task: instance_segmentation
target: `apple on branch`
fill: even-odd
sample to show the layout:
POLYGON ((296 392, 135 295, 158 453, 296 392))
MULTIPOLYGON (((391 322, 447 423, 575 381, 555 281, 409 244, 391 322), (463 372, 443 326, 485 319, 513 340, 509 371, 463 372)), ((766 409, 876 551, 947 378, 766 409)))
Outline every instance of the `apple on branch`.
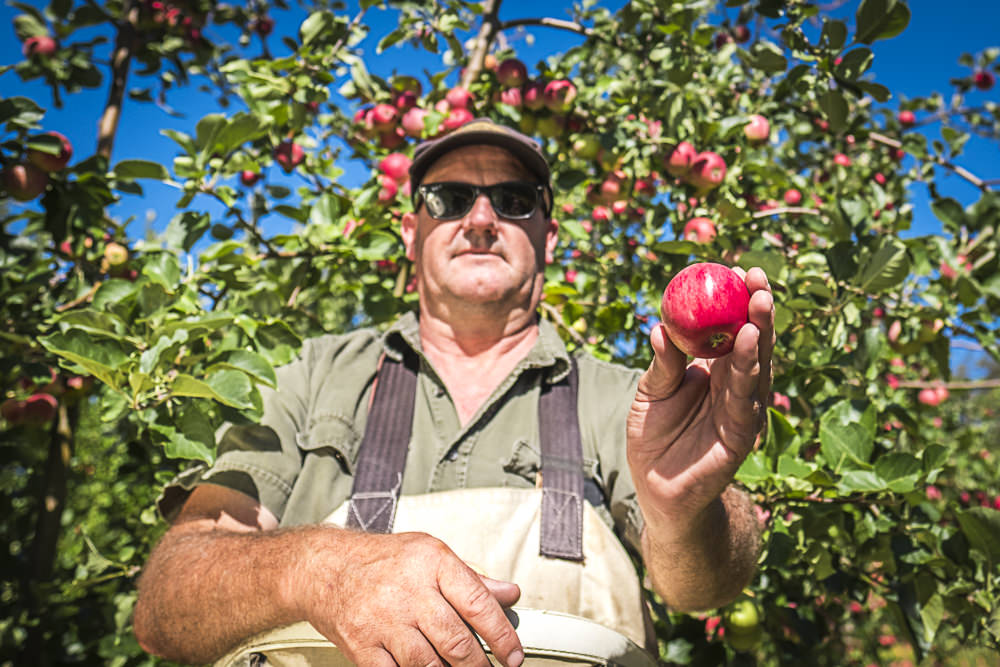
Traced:
POLYGON ((724 181, 727 170, 726 161, 719 155, 711 151, 706 151, 698 154, 693 162, 688 180, 693 185, 700 191, 705 192, 717 188, 724 181))
POLYGON ((304 151, 301 146, 289 140, 285 140, 274 149, 274 157, 285 173, 290 173, 300 164, 304 161, 305 157, 304 151))
POLYGON ((45 172, 31 164, 15 164, 6 168, 0 176, 4 188, 11 197, 22 202, 29 201, 40 195, 45 189, 48 184, 49 178, 45 172))
POLYGON ((497 79, 501 85, 507 88, 520 88, 527 80, 527 69, 524 63, 518 59, 514 58, 509 58, 500 63, 496 71, 497 79))
POLYGON ((409 177, 409 170, 411 163, 411 159, 403 153, 391 153, 381 160, 379 164, 379 170, 398 184, 404 183, 409 177))
POLYGON ((51 36, 45 35, 40 35, 27 38, 24 42, 22 50, 23 55, 28 58, 35 56, 47 58, 54 54, 57 49, 57 43, 51 36))
POLYGON ((714 223, 710 218, 704 217, 696 217, 689 220, 685 225, 683 229, 683 237, 685 240, 692 241, 699 243, 710 243, 716 236, 716 228, 714 223))
POLYGON ((59 153, 48 152, 37 149, 29 149, 27 152, 27 157, 30 162, 43 171, 50 173, 60 171, 66 167, 73 153, 72 145, 68 138, 59 132, 51 131, 44 135, 55 139, 58 143, 59 149, 59 153))
POLYGON ((744 134, 747 139, 754 143, 759 143, 766 142, 770 136, 770 125, 767 118, 758 114, 754 114, 750 116, 750 120, 744 127, 744 134))
POLYGON ((664 162, 664 167, 668 173, 677 178, 686 178, 698 153, 694 146, 690 143, 686 141, 682 141, 670 152, 667 158, 664 162))
POLYGON ((683 269, 671 279, 663 293, 661 307, 662 319, 669 339, 685 354, 699 358, 717 358, 729 353, 733 349, 736 335, 742 326, 749 321, 749 307, 750 295, 744 280, 732 269, 722 264, 707 262, 690 265, 683 269))

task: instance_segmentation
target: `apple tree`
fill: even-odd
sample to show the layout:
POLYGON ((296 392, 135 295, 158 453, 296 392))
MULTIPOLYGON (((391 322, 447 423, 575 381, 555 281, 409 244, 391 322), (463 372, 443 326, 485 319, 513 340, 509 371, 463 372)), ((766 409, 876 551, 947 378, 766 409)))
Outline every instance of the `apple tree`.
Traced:
POLYGON ((416 142, 485 115, 539 138, 553 165, 561 243, 558 260, 548 267, 542 315, 555 323, 569 345, 630 365, 645 366, 665 285, 681 268, 701 260, 766 270, 775 294, 778 336, 767 428, 737 478, 757 499, 764 540, 757 577, 741 598, 724 609, 681 615, 653 601, 662 660, 671 664, 779 663, 835 665, 950 658, 958 651, 995 660, 1000 646, 1000 487, 996 479, 1000 288, 997 253, 1000 206, 996 174, 975 174, 961 163, 967 143, 1000 140, 994 85, 1000 49, 988 48, 956 63, 954 78, 919 98, 901 99, 877 81, 878 44, 905 31, 911 10, 899 0, 863 0, 834 8, 781 0, 731 0, 721 5, 635 1, 614 10, 589 2, 550 18, 510 16, 500 2, 362 2, 350 12, 337 3, 229 5, 208 0, 89 3, 59 0, 42 11, 20 4, 14 27, 25 57, 0 71, 7 81, 45 81, 49 98, 0 97, 2 192, 2 384, 4 574, 0 596, 0 651, 24 664, 94 661, 147 664, 129 629, 135 577, 164 525, 153 505, 163 483, 194 462, 211 462, 218 425, 259 418, 259 386, 274 384, 274 368, 293 359, 305 337, 363 326, 384 326, 417 303, 397 223, 410 206, 406 170, 416 142), (169 114, 180 95, 205 96, 217 109, 168 135, 177 146, 171 159, 113 159, 119 128, 138 105, 157 104, 169 114), (46 108, 67 105, 85 88, 107 89, 96 147, 71 146, 46 126, 46 108), (176 190, 176 209, 163 232, 138 239, 113 210, 164 184, 176 190), (575 45, 526 63, 516 46, 526 30, 571 32, 575 45), (956 344, 979 351, 988 378, 959 373, 951 353, 956 344), (376 68, 376 58, 416 52, 436 63, 435 69, 376 68), (940 231, 914 234, 919 192, 925 192, 940 231), (971 184, 977 198, 965 207, 945 190, 945 176, 971 184), (371 30, 381 11, 393 17, 388 31, 371 30))

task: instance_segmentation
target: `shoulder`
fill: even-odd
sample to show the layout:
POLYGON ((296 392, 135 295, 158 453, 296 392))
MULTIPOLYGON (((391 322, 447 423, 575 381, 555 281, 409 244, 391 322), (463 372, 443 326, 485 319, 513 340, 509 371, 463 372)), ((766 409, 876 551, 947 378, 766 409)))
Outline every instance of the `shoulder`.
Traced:
POLYGON ((579 370, 580 386, 580 391, 589 390, 595 390, 607 397, 608 392, 616 390, 632 390, 628 398, 631 399, 643 371, 614 362, 601 360, 584 350, 576 350, 572 355, 576 361, 579 370))

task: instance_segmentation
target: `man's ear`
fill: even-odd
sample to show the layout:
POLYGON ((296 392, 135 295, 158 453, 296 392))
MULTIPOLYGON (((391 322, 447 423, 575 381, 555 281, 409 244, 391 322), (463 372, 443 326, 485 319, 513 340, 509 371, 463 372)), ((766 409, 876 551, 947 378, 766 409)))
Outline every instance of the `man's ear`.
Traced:
POLYGON ((402 216, 400 232, 406 251, 406 257, 412 262, 416 262, 416 239, 417 217, 413 212, 407 212, 402 216))
POLYGON ((553 218, 549 218, 547 225, 545 251, 545 261, 547 265, 554 261, 554 253, 558 240, 558 230, 559 226, 558 221, 553 218))

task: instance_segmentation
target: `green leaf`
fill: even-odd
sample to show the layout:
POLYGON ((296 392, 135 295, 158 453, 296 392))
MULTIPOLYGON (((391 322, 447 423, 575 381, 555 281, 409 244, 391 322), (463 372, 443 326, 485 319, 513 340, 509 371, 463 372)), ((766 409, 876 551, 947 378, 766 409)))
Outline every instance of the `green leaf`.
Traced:
POLYGON ((963 226, 967 224, 967 218, 964 210, 959 202, 951 197, 934 199, 931 203, 931 208, 934 213, 944 224, 946 228, 951 231, 957 231, 963 226))
POLYGON ((125 323, 119 318, 111 314, 90 309, 70 310, 56 319, 62 329, 76 329, 81 330, 91 335, 109 337, 117 340, 123 335, 126 329, 125 323))
POLYGON ((962 531, 968 540, 970 549, 977 551, 981 554, 992 564, 1000 563, 1000 512, 991 508, 975 507, 957 512, 957 518, 962 531))
POLYGON ((866 492, 876 492, 885 490, 887 482, 874 472, 869 470, 849 470, 843 474, 837 485, 838 489, 843 493, 866 492))
POLYGON ((839 89, 829 89, 819 99, 820 103, 829 122, 831 131, 838 132, 842 130, 846 124, 846 119, 848 112, 848 105, 842 93, 839 89))
POLYGON ((855 85, 863 91, 870 95, 879 102, 887 102, 892 96, 890 90, 883 85, 869 81, 856 81, 855 85))
POLYGON ((299 30, 303 46, 308 46, 315 39, 331 29, 334 24, 334 14, 328 10, 313 12, 301 24, 299 30))
POLYGON ((869 69, 874 59, 874 55, 870 49, 863 47, 852 50, 844 55, 839 65, 835 65, 835 70, 838 76, 849 81, 854 81, 869 69))
POLYGON ((215 140, 215 150, 223 154, 227 154, 243 144, 254 140, 266 134, 266 124, 257 116, 245 113, 240 113, 224 126, 218 134, 215 140))
POLYGON ((765 482, 773 477, 773 474, 766 464, 765 456, 763 452, 758 450, 751 453, 742 463, 735 476, 738 481, 751 487, 755 487, 765 482))
POLYGON ((385 258, 391 255, 392 252, 397 249, 398 244, 395 236, 389 233, 380 231, 374 231, 360 238, 354 252, 357 258, 364 261, 372 261, 385 258))
POLYGON ((878 250, 861 267, 854 281, 855 285, 861 290, 870 294, 877 294, 894 287, 903 282, 909 273, 911 262, 905 245, 897 239, 887 237, 878 250))
POLYGON ((209 114, 201 119, 197 124, 196 129, 195 147, 201 152, 208 152, 212 150, 215 144, 216 138, 220 132, 228 123, 226 117, 222 114, 209 114))
POLYGON ((170 386, 170 390, 173 395, 212 399, 230 407, 241 408, 249 408, 253 406, 250 395, 253 389, 252 383, 244 373, 234 370, 222 369, 208 377, 203 381, 186 374, 178 374, 173 380, 170 386))
POLYGON ((169 291, 175 288, 180 279, 180 266, 178 258, 173 254, 166 252, 158 252, 150 255, 142 268, 142 274, 169 291))
POLYGON ((125 353, 117 342, 110 340, 96 340, 80 329, 72 329, 64 333, 58 333, 45 337, 39 338, 39 342, 52 353, 80 366, 101 381, 113 388, 118 388, 117 375, 121 369, 129 360, 129 356, 125 353))
POLYGON ((768 408, 767 412, 768 426, 767 433, 764 445, 764 450, 770 460, 776 461, 779 456, 786 451, 796 439, 798 435, 794 427, 783 414, 772 408, 768 408))
POLYGON ((891 452, 880 457, 875 464, 875 471, 879 477, 885 480, 890 490, 897 493, 907 493, 914 490, 923 473, 921 462, 911 454, 900 452, 891 452))
POLYGON ((833 51, 838 51, 845 45, 848 32, 847 28, 843 21, 826 18, 824 19, 820 42, 821 44, 825 41, 827 48, 833 51))
POLYGON ((148 426, 151 430, 160 436, 164 452, 168 457, 176 459, 201 460, 211 465, 214 461, 214 448, 197 439, 192 438, 175 427, 161 424, 155 423, 148 426))
POLYGON ((772 43, 767 41, 760 41, 752 46, 750 50, 750 54, 753 66, 758 69, 768 72, 775 72, 784 71, 787 67, 787 60, 779 47, 772 43))
POLYGON ((863 0, 856 13, 857 32, 855 38, 859 42, 870 44, 880 39, 888 39, 896 36, 902 32, 908 24, 910 19, 910 11, 904 3, 893 0, 863 0))
POLYGON ((139 287, 135 282, 122 279, 112 279, 102 283, 95 296, 93 302, 93 308, 100 310, 106 310, 108 305, 117 305, 125 302, 131 299, 139 287))
POLYGON ((247 350, 233 350, 224 361, 213 365, 208 371, 212 372, 215 368, 229 368, 241 371, 270 387, 276 387, 276 375, 272 366, 263 356, 255 352, 247 350))
POLYGON ((844 467, 869 469, 868 461, 874 449, 875 421, 875 408, 869 405, 862 413, 850 400, 842 400, 825 412, 820 421, 820 439, 821 443, 820 456, 836 472, 840 472, 844 467))
POLYGON ((134 160, 124 160, 118 163, 113 169, 113 173, 116 178, 125 179, 136 179, 143 178, 164 181, 170 179, 170 175, 165 166, 154 161, 134 160))

